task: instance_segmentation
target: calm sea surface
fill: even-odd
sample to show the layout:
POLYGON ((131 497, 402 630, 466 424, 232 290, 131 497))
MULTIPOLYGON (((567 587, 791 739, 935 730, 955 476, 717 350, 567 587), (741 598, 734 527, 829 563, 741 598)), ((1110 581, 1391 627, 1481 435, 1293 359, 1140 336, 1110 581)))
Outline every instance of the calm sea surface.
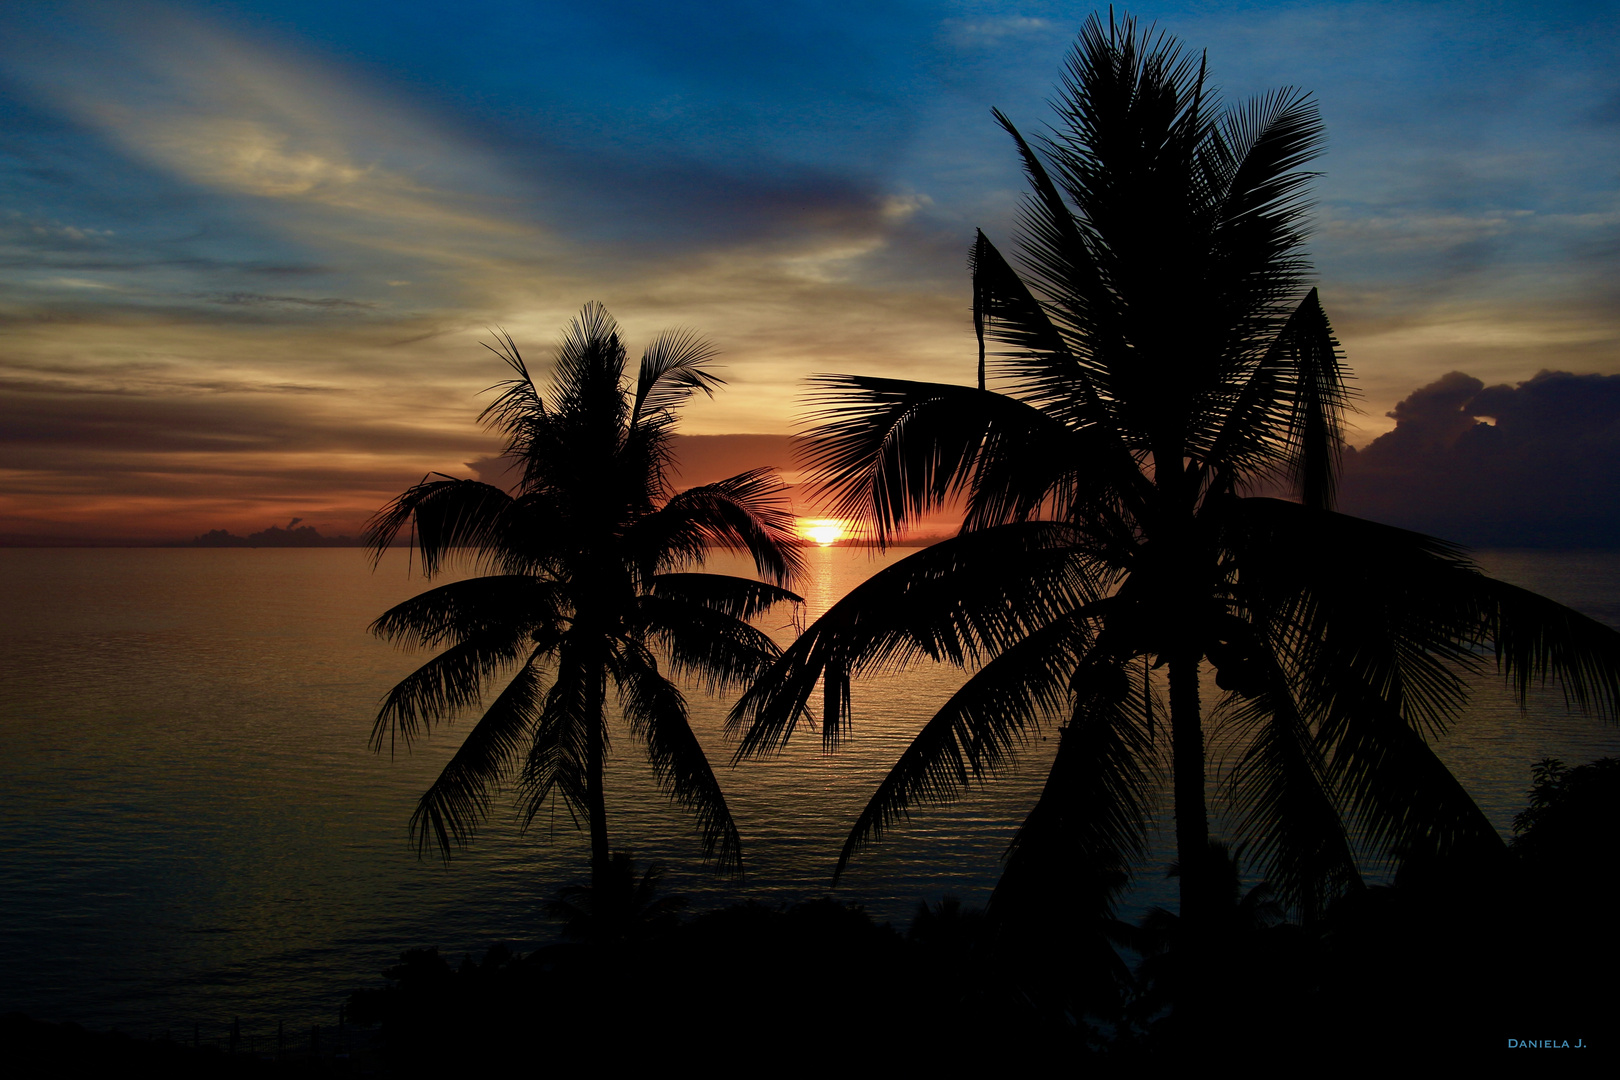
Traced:
MULTIPOLYGON (((468 854, 447 865, 418 859, 405 830, 415 800, 456 747, 462 724, 392 759, 366 748, 379 696, 426 657, 398 652, 365 633, 374 616, 424 587, 393 555, 373 574, 358 550, 48 550, 0 549, 0 788, 4 854, 0 876, 0 1010, 136 1032, 220 1036, 234 1016, 246 1032, 332 1021, 350 989, 369 984, 406 948, 435 945, 454 956, 502 941, 522 951, 554 939, 540 908, 560 887, 583 878, 586 847, 567 819, 519 832, 505 807, 468 854)), ((777 904, 823 894, 847 826, 923 722, 962 679, 951 669, 922 669, 855 685, 855 743, 829 759, 811 734, 779 759, 732 768, 720 727, 726 705, 691 689, 694 725, 718 770, 743 838, 748 875, 738 882, 703 872, 687 817, 665 805, 625 731, 608 778, 612 843, 667 866, 666 884, 701 909, 751 898, 777 904)), ((927 810, 856 864, 834 895, 902 923, 920 901, 950 894, 981 904, 996 880, 1000 855, 1037 792, 1056 740, 1033 743, 1018 771, 954 807, 927 810)), ((1573 764, 1620 751, 1620 730, 1565 712, 1557 691, 1539 693, 1526 714, 1494 683, 1484 685, 1440 753, 1504 834, 1524 798, 1534 760, 1553 755, 1573 764)), ((1620 626, 1620 554, 1480 552, 1486 570, 1620 626)), ((813 576, 803 587, 811 619, 867 575, 909 552, 812 551, 813 576)), ((1127 914, 1174 898, 1162 875, 1169 839, 1166 830, 1127 914)), ((718 558, 710 569, 742 573, 737 561, 718 558)), ((790 638, 786 612, 771 625, 790 638)))

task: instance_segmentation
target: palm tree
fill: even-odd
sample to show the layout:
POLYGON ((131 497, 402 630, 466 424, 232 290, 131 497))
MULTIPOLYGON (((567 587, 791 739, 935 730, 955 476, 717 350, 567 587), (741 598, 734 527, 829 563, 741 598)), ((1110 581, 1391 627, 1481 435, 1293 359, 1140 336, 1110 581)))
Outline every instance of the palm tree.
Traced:
POLYGON ((846 375, 817 377, 807 460, 834 513, 857 521, 881 543, 953 498, 966 507, 961 533, 882 570, 826 612, 736 704, 739 757, 772 753, 790 738, 822 684, 821 737, 832 750, 850 727, 850 679, 927 658, 977 670, 917 735, 854 824, 834 874, 917 804, 945 802, 999 772, 1043 725, 1065 725, 1044 791, 1016 837, 991 910, 1068 891, 1107 909, 1142 856, 1156 773, 1168 758, 1184 920, 1205 915, 1210 829, 1206 797, 1217 755, 1199 684, 1201 667, 1213 665, 1230 765, 1220 786, 1235 831, 1284 901, 1309 920, 1358 880, 1369 852, 1410 863, 1469 854, 1497 858, 1503 841, 1430 748, 1461 712, 1470 675, 1490 660, 1519 690, 1554 675, 1574 704, 1614 715, 1620 703, 1620 634, 1541 597, 1486 577, 1453 545, 1332 511, 1348 376, 1301 251, 1310 161, 1323 133, 1310 97, 1287 88, 1223 111, 1208 86, 1203 62, 1167 37, 1091 16, 1070 56, 1049 135, 1029 141, 998 111, 1033 187, 1022 216, 1022 273, 980 232, 970 256, 981 355, 977 387, 846 375), (1287 485, 1294 501, 1251 495, 1287 485), (1002 345, 986 372, 985 337, 1002 345))
POLYGON ((412 739, 480 704, 484 692, 506 681, 417 807, 410 824, 422 852, 434 842, 445 856, 469 843, 502 787, 514 782, 524 825, 557 799, 589 830, 593 885, 605 887, 611 870, 603 781, 610 685, 625 723, 642 743, 665 793, 697 815, 705 857, 732 871, 741 867, 738 834, 719 786, 688 721, 685 697, 668 675, 696 677, 712 691, 748 684, 780 656, 775 644, 746 620, 777 603, 800 599, 786 589, 801 563, 781 485, 767 469, 672 494, 668 477, 676 412, 695 391, 711 394, 722 381, 706 369, 714 350, 688 332, 665 332, 644 351, 634 388, 626 387, 626 351, 607 310, 593 303, 572 323, 560 344, 549 391, 543 393, 508 335, 492 348, 515 373, 480 418, 503 435, 516 479, 510 491, 474 480, 431 476, 390 502, 368 525, 368 541, 377 560, 408 525, 424 577, 434 578, 460 555, 486 573, 432 589, 388 611, 373 624, 373 633, 398 644, 444 650, 393 688, 383 701, 371 738, 376 748, 412 739), (691 572, 713 545, 749 551, 763 581, 691 572))

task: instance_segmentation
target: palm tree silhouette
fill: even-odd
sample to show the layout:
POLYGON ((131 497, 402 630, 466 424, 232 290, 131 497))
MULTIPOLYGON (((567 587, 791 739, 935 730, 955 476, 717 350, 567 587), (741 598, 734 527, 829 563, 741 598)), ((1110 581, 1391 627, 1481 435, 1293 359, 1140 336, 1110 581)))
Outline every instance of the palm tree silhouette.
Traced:
POLYGON ((445 856, 470 842, 500 789, 514 780, 525 825, 557 798, 590 833, 593 886, 609 887, 612 870, 603 789, 609 686, 629 727, 640 740, 666 794, 696 814, 705 854, 723 869, 740 869, 739 839, 725 799, 688 721, 685 697, 667 674, 699 678, 711 691, 747 684, 771 666, 780 650, 746 620, 777 603, 800 599, 785 587, 801 567, 790 511, 771 470, 755 470, 673 495, 668 478, 676 413, 690 395, 722 385, 706 368, 714 350, 687 332, 665 332, 646 348, 633 389, 626 386, 626 352, 616 325, 603 307, 591 303, 571 325, 561 341, 549 392, 543 393, 508 335, 493 349, 515 373, 480 419, 504 434, 516 480, 510 491, 475 480, 433 476, 405 491, 373 518, 366 535, 377 560, 408 525, 424 577, 433 578, 460 554, 487 573, 433 589, 389 610, 372 625, 373 633, 402 645, 444 649, 385 696, 372 734, 374 747, 410 741, 480 703, 483 691, 510 677, 417 806, 410 825, 422 851, 435 842, 445 856), (713 545, 747 550, 764 581, 689 572, 713 545))
POLYGON ((790 738, 822 684, 821 737, 831 750, 849 731, 850 679, 925 658, 978 669, 923 728, 856 820, 834 873, 917 804, 945 802, 997 773, 1043 724, 1067 721, 1044 791, 1017 835, 991 910, 1059 888, 1087 893, 1105 912, 1141 856, 1161 755, 1169 757, 1183 920, 1205 915, 1212 750, 1200 698, 1200 666, 1213 665, 1234 747, 1224 784, 1235 832, 1285 902, 1309 920, 1358 879, 1360 849, 1407 861, 1502 853, 1502 840, 1430 748, 1465 704, 1468 676, 1491 658, 1522 695, 1532 681, 1558 676, 1573 703, 1613 715, 1620 702, 1620 634, 1541 597, 1483 576, 1454 545, 1332 512, 1347 375, 1301 251, 1310 161, 1323 133, 1310 97, 1285 88, 1222 112, 1207 84, 1204 63, 1167 36, 1092 15, 1069 58, 1050 135, 1030 142, 998 111, 1033 186, 1022 215, 1023 273, 1014 270, 981 231, 970 256, 980 356, 978 387, 844 375, 818 376, 807 458, 834 514, 856 520, 881 543, 954 497, 965 501, 961 533, 882 570, 825 613, 740 700, 731 717, 742 757, 771 753, 790 738), (1298 501, 1244 496, 1263 485, 1287 483, 1298 501), (988 369, 1004 393, 986 389, 985 336, 1003 345, 988 369))

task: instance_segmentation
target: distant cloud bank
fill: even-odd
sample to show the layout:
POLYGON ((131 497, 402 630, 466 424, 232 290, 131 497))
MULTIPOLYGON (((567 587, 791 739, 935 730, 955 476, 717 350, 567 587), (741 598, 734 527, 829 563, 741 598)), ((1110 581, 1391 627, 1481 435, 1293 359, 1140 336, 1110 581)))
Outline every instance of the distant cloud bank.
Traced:
POLYGON ((273 525, 266 529, 241 537, 222 529, 215 529, 195 537, 188 546, 201 547, 279 547, 351 547, 364 546, 363 541, 350 536, 325 536, 311 526, 296 527, 299 519, 295 519, 286 529, 273 525))
POLYGON ((1482 547, 1620 548, 1620 376, 1544 371, 1519 384, 1487 386, 1474 376, 1454 371, 1409 394, 1390 414, 1397 426, 1360 450, 1347 452, 1340 507, 1348 513, 1482 547))

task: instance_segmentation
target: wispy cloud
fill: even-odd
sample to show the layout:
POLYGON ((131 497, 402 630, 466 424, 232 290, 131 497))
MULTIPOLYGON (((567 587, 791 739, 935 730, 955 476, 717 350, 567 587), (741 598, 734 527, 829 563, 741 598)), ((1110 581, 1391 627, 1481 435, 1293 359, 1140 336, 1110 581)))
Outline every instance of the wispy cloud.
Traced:
POLYGON ((1008 40, 1070 32, 1068 28, 1060 29, 1052 20, 1025 15, 1004 15, 985 18, 945 18, 940 25, 947 41, 956 48, 982 48, 988 45, 1001 45, 1008 40))
MULTIPOLYGON (((689 432, 789 432, 798 421, 803 376, 817 370, 970 381, 974 364, 964 252, 981 225, 1012 251, 1023 178, 987 107, 999 104, 1035 131, 1078 18, 1044 4, 874 5, 856 19, 817 5, 621 10, 541 3, 493 8, 475 45, 450 33, 452 9, 401 2, 387 35, 343 4, 284 10, 252 0, 226 8, 178 3, 19 5, 0 11, 0 187, 7 208, 0 216, 0 390, 15 426, 0 487, 14 515, 91 522, 116 499, 255 514, 259 498, 284 520, 299 483, 312 505, 352 510, 430 469, 458 471, 493 448, 473 419, 495 372, 478 342, 500 325, 543 365, 558 331, 586 300, 605 301, 636 344, 668 325, 692 326, 717 342, 730 387, 689 411, 689 432)), ((1493 22, 1446 4, 1415 9, 1352 3, 1254 5, 1237 14, 1206 5, 1161 5, 1145 14, 1202 48, 1230 98, 1290 82, 1317 90, 1331 135, 1314 246, 1324 297, 1365 392, 1364 440, 1384 430, 1392 403, 1453 367, 1508 382, 1545 368, 1619 370, 1620 152, 1601 137, 1620 95, 1611 18, 1565 19, 1506 4, 1493 22)))

